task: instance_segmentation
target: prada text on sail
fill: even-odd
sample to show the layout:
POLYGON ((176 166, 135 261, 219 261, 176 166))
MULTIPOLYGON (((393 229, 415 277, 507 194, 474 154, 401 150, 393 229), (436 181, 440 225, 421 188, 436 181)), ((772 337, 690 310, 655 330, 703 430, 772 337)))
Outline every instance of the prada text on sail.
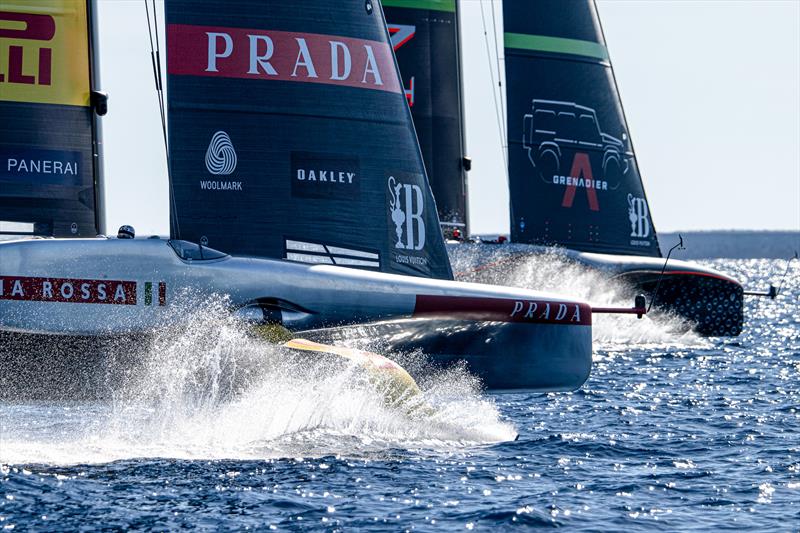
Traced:
POLYGON ((394 63, 391 48, 385 43, 341 36, 271 30, 185 25, 170 25, 169 53, 178 59, 169 63, 169 74, 320 83, 396 92, 401 92, 394 70, 394 63))

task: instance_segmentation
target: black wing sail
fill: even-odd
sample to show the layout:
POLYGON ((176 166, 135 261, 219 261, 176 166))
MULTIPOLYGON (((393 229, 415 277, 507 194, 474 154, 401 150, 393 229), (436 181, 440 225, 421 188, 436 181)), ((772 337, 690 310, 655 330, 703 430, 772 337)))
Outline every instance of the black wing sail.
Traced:
POLYGON ((95 165, 93 154, 93 117, 90 102, 90 59, 87 2, 64 0, 40 0, 35 2, 4 3, 0 8, 0 159, 0 233, 66 237, 96 236, 97 232, 94 185, 95 165))
POLYGON ((467 235, 467 188, 464 164, 463 131, 458 20, 455 0, 383 0, 383 4, 394 50, 403 80, 403 89, 410 107, 432 190, 437 203, 440 221, 446 234, 451 234, 455 228, 467 235))
POLYGON ((403 274, 444 278, 452 277, 437 215, 379 2, 373 0, 252 2, 241 0, 225 2, 224 10, 216 0, 167 0, 169 146, 176 215, 172 233, 236 254, 349 266, 403 274))
POLYGON ((505 0, 504 5, 504 30, 508 128, 509 180, 511 203, 511 237, 516 242, 559 245, 582 251, 653 256, 660 256, 659 246, 640 176, 596 8, 593 0, 505 0))

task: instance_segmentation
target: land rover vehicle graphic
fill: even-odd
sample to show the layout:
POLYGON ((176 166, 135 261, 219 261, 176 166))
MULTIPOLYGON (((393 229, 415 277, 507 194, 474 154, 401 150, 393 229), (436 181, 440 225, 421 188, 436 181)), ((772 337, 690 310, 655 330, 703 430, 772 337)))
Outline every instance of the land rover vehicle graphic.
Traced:
POLYGON ((546 183, 554 183, 553 176, 569 172, 575 152, 583 151, 602 155, 602 173, 594 179, 608 181, 608 188, 615 189, 619 186, 620 180, 630 169, 633 153, 627 150, 623 141, 601 131, 595 110, 572 102, 533 99, 532 104, 532 113, 524 115, 523 128, 523 146, 527 151, 529 159, 546 183))

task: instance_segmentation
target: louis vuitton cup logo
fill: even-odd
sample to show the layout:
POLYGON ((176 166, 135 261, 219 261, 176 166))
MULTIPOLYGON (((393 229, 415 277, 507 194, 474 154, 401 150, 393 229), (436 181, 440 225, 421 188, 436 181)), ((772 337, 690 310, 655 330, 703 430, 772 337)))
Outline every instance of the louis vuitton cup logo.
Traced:
POLYGON ((222 131, 217 131, 213 136, 206 152, 205 163, 208 171, 214 175, 229 175, 233 173, 237 164, 237 156, 230 138, 226 132, 222 131))
POLYGON ((627 194, 628 208, 628 214, 631 227, 631 237, 644 238, 648 237, 650 233, 649 210, 645 199, 640 197, 635 197, 631 194, 627 194))
POLYGON ((394 245, 396 249, 415 250, 421 250, 425 244, 425 225, 422 217, 424 210, 424 198, 421 188, 417 185, 397 182, 394 176, 390 176, 388 180, 389 198, 389 214, 395 226, 396 241, 394 245))

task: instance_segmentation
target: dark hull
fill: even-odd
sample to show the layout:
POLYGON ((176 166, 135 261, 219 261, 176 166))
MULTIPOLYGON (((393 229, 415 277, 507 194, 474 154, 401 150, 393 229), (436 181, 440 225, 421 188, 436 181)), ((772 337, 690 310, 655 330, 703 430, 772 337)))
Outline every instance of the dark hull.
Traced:
POLYGON ((607 273, 611 279, 621 282, 630 289, 629 297, 643 293, 654 311, 674 315, 686 321, 696 333, 705 336, 739 336, 743 327, 743 287, 738 281, 712 269, 694 263, 671 259, 667 263, 661 258, 643 258, 631 256, 578 253, 571 256, 579 262, 607 273))
POLYGON ((615 277, 632 288, 632 292, 645 294, 648 302, 652 301, 655 310, 677 316, 689 322, 696 333, 705 336, 738 336, 743 330, 743 288, 740 284, 724 278, 716 277, 701 273, 692 273, 664 274, 659 284, 660 270, 650 270, 625 273, 615 277))
MULTIPOLYGON (((477 282, 505 282, 507 276, 498 273, 508 272, 528 258, 552 254, 553 260, 567 260, 600 272, 610 280, 626 288, 626 297, 632 301, 636 294, 644 294, 648 305, 652 302, 652 312, 672 315, 683 319, 692 330, 703 336, 738 336, 743 330, 744 289, 738 281, 712 269, 690 262, 670 259, 665 269, 664 259, 633 256, 587 253, 549 247, 517 245, 493 247, 488 254, 481 254, 479 262, 467 261, 471 264, 456 275, 457 280, 477 282)), ((461 244, 449 249, 458 263, 461 244)))
MULTIPOLYGON (((409 319, 349 328, 338 328, 308 332, 303 335, 325 342, 350 341, 359 338, 370 341, 370 347, 379 346, 392 358, 420 350, 425 354, 426 362, 442 369, 463 364, 469 372, 479 378, 485 389, 494 392, 553 392, 574 390, 580 387, 588 377, 591 369, 591 353, 583 348, 584 342, 590 342, 591 332, 587 329, 588 338, 567 331, 572 327, 559 326, 547 332, 534 330, 535 326, 527 324, 493 324, 490 334, 481 322, 443 321, 432 323, 428 321, 409 319), (497 342, 509 348, 501 355, 494 349, 497 342), (536 343, 531 342, 532 336, 536 337, 536 343)), ((417 379, 413 368, 408 371, 417 379)))

